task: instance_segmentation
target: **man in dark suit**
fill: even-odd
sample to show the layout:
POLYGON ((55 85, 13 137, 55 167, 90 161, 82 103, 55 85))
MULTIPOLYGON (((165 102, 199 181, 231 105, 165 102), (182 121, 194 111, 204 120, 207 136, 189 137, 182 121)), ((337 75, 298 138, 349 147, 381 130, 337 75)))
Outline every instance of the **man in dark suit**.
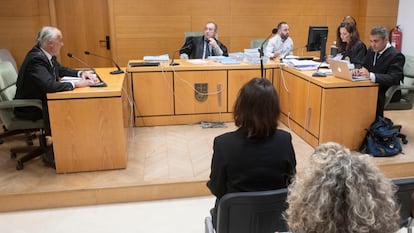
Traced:
POLYGON ((203 59, 209 56, 228 56, 227 47, 218 40, 215 37, 217 33, 217 24, 213 22, 208 22, 205 27, 203 36, 193 37, 188 37, 185 42, 185 43, 180 50, 180 59, 198 59, 202 58, 203 59))
POLYGON ((379 88, 377 106, 376 117, 383 116, 385 100, 385 94, 388 88, 393 85, 400 85, 400 83, 403 79, 403 67, 405 62, 405 58, 403 54, 390 45, 388 37, 388 33, 386 28, 382 26, 378 26, 373 28, 370 33, 370 43, 371 47, 369 48, 365 57, 363 66, 362 68, 353 70, 353 74, 369 77, 372 82, 379 84, 379 88))
POLYGON ((60 50, 63 45, 63 39, 61 31, 56 28, 47 26, 42 28, 37 37, 37 43, 27 54, 22 64, 17 78, 15 99, 39 99, 42 101, 43 111, 35 107, 20 107, 14 109, 15 115, 19 118, 31 120, 38 120, 43 118, 45 122, 45 134, 51 136, 46 94, 48 93, 73 90, 75 88, 88 86, 96 81, 96 77, 89 71, 80 71, 61 66, 56 60, 56 56, 59 55, 60 50), (81 77, 83 80, 76 82, 59 82, 58 77, 71 76, 81 77))

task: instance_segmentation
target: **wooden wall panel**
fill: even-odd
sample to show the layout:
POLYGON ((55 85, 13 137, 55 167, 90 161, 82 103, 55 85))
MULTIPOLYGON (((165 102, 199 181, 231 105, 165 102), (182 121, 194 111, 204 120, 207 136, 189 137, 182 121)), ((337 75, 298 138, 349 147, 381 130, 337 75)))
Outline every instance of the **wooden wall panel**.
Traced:
POLYGON ((8 48, 16 61, 19 67, 28 51, 34 46, 36 35, 41 26, 50 23, 48 0, 24 0, 18 1, 4 0, 0 0, 0 48, 8 48))
MULTIPOLYGON (((219 39, 226 44, 230 52, 237 52, 250 47, 250 39, 267 37, 278 22, 283 20, 289 23, 291 36, 294 41, 296 52, 302 53, 307 40, 308 29, 309 25, 327 25, 329 29, 327 47, 336 39, 336 27, 345 15, 351 15, 357 19, 359 31, 364 42, 369 42, 369 30, 376 25, 383 25, 390 29, 396 24, 398 9, 398 0, 352 0, 348 1, 334 0, 321 0, 317 1, 301 0, 294 1, 278 0, 262 0, 258 1, 244 0, 213 0, 209 1, 193 0, 182 0, 178 1, 164 0, 145 1, 141 0, 108 0, 109 19, 112 43, 112 55, 119 63, 125 65, 129 59, 140 59, 145 55, 172 54, 181 47, 184 41, 184 31, 202 31, 206 21, 213 20, 219 24, 219 39)), ((22 0, 18 1, 0 0, 0 31, 9 33, 0 35, 0 46, 10 48, 19 65, 23 59, 27 51, 34 43, 34 37, 41 26, 51 24, 55 10, 49 8, 49 3, 53 9, 55 0, 22 0)))
POLYGON ((367 17, 374 16, 395 17, 397 16, 398 12, 398 6, 399 1, 397 0, 367 0, 366 15, 367 17))
POLYGON ((207 1, 195 0, 183 0, 179 1, 163 0, 142 1, 142 0, 137 1, 131 0, 113 0, 113 2, 109 5, 113 5, 114 9, 114 15, 120 15, 129 16, 133 15, 146 16, 181 16, 185 15, 196 16, 211 16, 230 15, 230 2, 227 0, 211 0, 207 1))

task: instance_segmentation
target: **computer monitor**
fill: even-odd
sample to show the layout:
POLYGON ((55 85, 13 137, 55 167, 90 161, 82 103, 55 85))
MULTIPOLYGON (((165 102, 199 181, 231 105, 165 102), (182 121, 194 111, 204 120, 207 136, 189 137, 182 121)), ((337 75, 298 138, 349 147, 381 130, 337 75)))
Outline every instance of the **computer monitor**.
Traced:
POLYGON ((413 197, 414 189, 414 177, 410 177, 412 178, 406 178, 394 179, 393 182, 398 188, 396 195, 397 202, 400 204, 400 212, 401 220, 400 224, 402 227, 408 225, 409 219, 413 217, 414 201, 413 202, 414 195, 413 197))
POLYGON ((326 26, 309 26, 308 38, 307 47, 307 51, 320 51, 320 62, 326 61, 326 44, 328 33, 328 27, 326 26))

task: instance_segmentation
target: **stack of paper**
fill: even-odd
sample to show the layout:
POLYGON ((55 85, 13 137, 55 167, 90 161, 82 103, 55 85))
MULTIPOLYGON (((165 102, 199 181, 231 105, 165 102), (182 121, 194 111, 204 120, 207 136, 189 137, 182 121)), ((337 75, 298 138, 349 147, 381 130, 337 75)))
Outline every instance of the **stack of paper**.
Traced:
POLYGON ((285 59, 284 62, 287 66, 292 67, 299 70, 313 70, 317 69, 320 64, 321 63, 310 60, 305 60, 289 59, 285 59))
POLYGON ((169 61, 169 55, 167 54, 162 54, 164 55, 152 56, 144 56, 143 59, 145 61, 169 61))
POLYGON ((223 56, 209 56, 208 58, 209 60, 213 60, 217 62, 219 62, 223 64, 240 64, 240 62, 236 60, 229 57, 223 56))

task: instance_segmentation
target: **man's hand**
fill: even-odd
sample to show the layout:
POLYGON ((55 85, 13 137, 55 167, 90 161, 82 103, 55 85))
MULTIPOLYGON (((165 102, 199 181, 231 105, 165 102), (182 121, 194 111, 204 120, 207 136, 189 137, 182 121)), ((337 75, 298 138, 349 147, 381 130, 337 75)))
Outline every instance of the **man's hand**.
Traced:
POLYGON ((96 82, 98 80, 95 73, 93 72, 95 71, 89 70, 85 71, 84 70, 81 74, 81 78, 84 80, 91 80, 92 82, 96 82))
POLYGON ((83 79, 79 81, 74 83, 76 88, 81 87, 86 87, 90 85, 95 83, 96 82, 90 79, 83 79))
POLYGON ((218 46, 217 41, 213 38, 208 38, 209 42, 210 45, 214 48, 216 48, 218 46))
POLYGON ((275 59, 276 58, 279 57, 281 53, 281 51, 275 51, 273 55, 275 59))
POLYGON ((352 72, 353 75, 362 76, 364 76, 368 78, 370 77, 370 72, 364 67, 357 69, 353 69, 352 72))

